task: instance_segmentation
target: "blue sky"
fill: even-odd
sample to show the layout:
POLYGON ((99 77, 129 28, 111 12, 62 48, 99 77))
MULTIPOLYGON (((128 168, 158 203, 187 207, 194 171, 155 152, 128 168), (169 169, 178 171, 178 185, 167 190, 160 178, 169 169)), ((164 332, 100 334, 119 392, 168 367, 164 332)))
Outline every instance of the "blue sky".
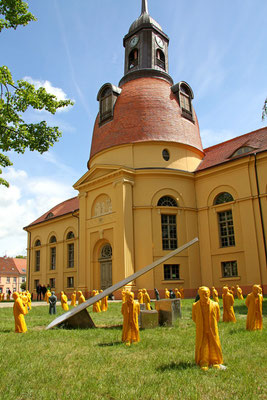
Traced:
MULTIPOLYGON (((77 194, 71 187, 86 171, 94 122, 98 109, 97 94, 100 87, 107 81, 117 85, 124 72, 124 50, 122 41, 131 24, 141 13, 141 0, 89 0, 29 1, 30 10, 39 20, 15 31, 7 30, 0 33, 1 65, 7 65, 11 70, 15 79, 26 77, 37 84, 42 84, 61 98, 67 97, 75 100, 75 106, 52 116, 45 112, 28 111, 26 117, 28 121, 46 120, 51 125, 59 126, 64 135, 50 151, 42 155, 27 152, 23 155, 8 153, 14 165, 3 172, 3 176, 10 181, 10 188, 0 187, 0 255, 26 254, 27 240, 26 234, 22 229, 54 205, 77 194)), ((267 53, 266 49, 267 27, 266 21, 267 9, 267 0, 226 0, 222 2, 217 0, 148 0, 149 13, 161 26, 170 39, 169 52, 170 74, 175 82, 187 81, 194 91, 194 105, 199 121, 201 135, 204 148, 242 134, 261 128, 266 125, 261 120, 261 110, 267 94, 267 53)))

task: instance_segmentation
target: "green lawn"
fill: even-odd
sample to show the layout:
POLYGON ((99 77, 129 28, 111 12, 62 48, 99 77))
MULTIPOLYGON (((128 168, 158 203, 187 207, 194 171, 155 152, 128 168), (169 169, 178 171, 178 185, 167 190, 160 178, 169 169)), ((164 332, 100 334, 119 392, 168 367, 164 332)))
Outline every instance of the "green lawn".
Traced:
MULTIPOLYGON (((120 312, 121 303, 110 304, 107 313, 91 314, 98 328, 89 330, 72 330, 56 329, 48 331, 43 330, 54 318, 48 314, 48 306, 34 307, 26 317, 28 334, 15 334, 12 308, 0 309, 0 399, 40 400, 91 399, 155 400, 160 399, 239 399, 267 399, 267 298, 264 302, 264 331, 250 332, 245 331, 246 313, 245 301, 235 300, 236 324, 219 322, 220 337, 223 350, 224 363, 227 367, 226 371, 211 370, 204 372, 194 365, 195 326, 191 319, 191 309, 193 300, 183 300, 182 309, 183 316, 172 328, 162 327, 155 329, 140 331, 141 342, 128 348, 120 342, 122 318, 120 312)), ((58 315, 62 312, 58 305, 58 315)))

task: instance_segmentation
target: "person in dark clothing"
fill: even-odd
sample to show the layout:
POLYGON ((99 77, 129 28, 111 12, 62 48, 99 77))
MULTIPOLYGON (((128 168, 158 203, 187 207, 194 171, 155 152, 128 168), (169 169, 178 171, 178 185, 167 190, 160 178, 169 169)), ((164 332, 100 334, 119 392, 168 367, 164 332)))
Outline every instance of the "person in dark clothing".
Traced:
POLYGON ((42 288, 40 284, 38 284, 36 288, 37 296, 37 301, 39 301, 40 300, 41 302, 41 298, 42 288))
POLYGON ((43 301, 45 299, 45 295, 47 291, 47 289, 45 285, 43 285, 41 289, 42 295, 43 297, 43 301))

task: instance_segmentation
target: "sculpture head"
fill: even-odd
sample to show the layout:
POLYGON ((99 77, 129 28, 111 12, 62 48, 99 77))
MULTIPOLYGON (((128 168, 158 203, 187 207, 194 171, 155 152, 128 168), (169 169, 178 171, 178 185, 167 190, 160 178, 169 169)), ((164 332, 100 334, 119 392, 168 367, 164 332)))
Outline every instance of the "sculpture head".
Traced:
POLYGON ((13 298, 15 301, 18 297, 19 299, 19 293, 18 292, 14 292, 13 294, 13 298))
POLYGON ((203 304, 208 304, 210 300, 210 289, 207 287, 203 286, 198 289, 198 293, 200 297, 200 302, 203 304))
POLYGON ((255 284, 254 286, 253 284, 252 290, 254 295, 257 296, 261 293, 260 286, 255 284))
POLYGON ((227 294, 229 289, 228 288, 227 286, 224 286, 222 290, 223 294, 227 294))
POLYGON ((127 298, 127 302, 132 304, 133 302, 134 304, 134 293, 132 292, 127 292, 126 296, 127 298))
POLYGON ((53 290, 51 294, 54 296, 55 294, 55 292, 53 290))

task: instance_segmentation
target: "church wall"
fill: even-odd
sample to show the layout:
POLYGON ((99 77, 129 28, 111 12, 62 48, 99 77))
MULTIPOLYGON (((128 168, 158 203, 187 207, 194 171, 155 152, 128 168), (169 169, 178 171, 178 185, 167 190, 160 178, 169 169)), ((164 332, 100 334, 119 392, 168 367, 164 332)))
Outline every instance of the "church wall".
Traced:
MULTIPOLYGON (((251 290, 251 285, 258 283, 266 285, 266 279, 262 271, 266 269, 266 264, 264 258, 264 252, 257 201, 254 168, 252 157, 246 157, 221 166, 214 167, 196 174, 196 191, 198 210, 198 216, 202 281, 203 285, 211 286, 214 285, 220 289, 225 283, 230 286, 238 284, 247 292, 251 290), (220 240, 218 217, 218 213, 228 210, 232 210, 235 236, 235 246, 221 247, 220 240), (238 276, 225 278, 222 275, 222 262, 237 261, 238 269, 238 276), (213 205, 214 199, 220 192, 228 192, 233 196, 234 201, 217 205, 213 205)), ((261 182, 266 180, 266 173, 262 171, 261 182)))
POLYGON ((50 279, 54 278, 56 283, 54 291, 58 294, 63 289, 68 295, 73 291, 73 287, 69 288, 67 284, 67 277, 74 277, 74 288, 77 284, 78 256, 78 219, 70 215, 66 216, 42 223, 28 228, 28 232, 31 232, 28 253, 27 281, 29 284, 29 289, 32 293, 36 293, 34 289, 35 280, 39 280, 40 284, 45 285, 50 284, 50 279), (74 267, 68 268, 67 262, 68 258, 68 244, 74 243, 74 267), (50 251, 51 247, 56 247, 56 266, 55 270, 50 270, 50 251), (35 252, 40 249, 40 271, 35 271, 35 252), (71 230, 76 238, 67 240, 66 236, 71 230), (50 239, 54 235, 56 238, 56 243, 49 243, 50 239), (35 246, 36 241, 38 238, 41 242, 41 246, 35 246))

